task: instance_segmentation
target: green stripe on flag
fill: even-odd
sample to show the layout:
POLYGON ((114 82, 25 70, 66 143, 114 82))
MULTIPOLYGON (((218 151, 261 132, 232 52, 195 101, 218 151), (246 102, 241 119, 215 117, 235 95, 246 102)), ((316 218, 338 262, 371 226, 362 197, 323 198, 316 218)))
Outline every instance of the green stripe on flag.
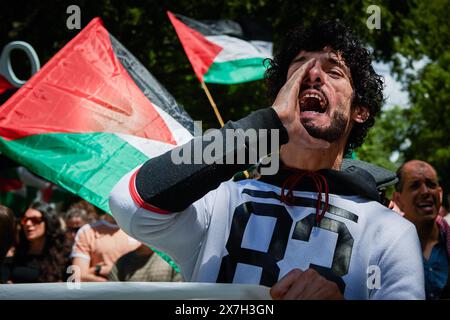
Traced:
POLYGON ((50 134, 42 134, 29 136, 21 139, 9 141, 0 138, 0 149, 9 157, 22 164, 32 171, 45 178, 80 196, 105 211, 110 212, 108 204, 108 196, 113 187, 123 175, 148 159, 149 158, 114 134, 104 133, 78 133, 70 134, 64 133, 50 134))
POLYGON ((257 57, 259 58, 253 58, 234 60, 223 62, 214 62, 210 67, 204 76, 204 80, 206 83, 229 84, 233 84, 257 80, 264 78, 264 73, 266 69, 263 65, 264 58, 257 57))

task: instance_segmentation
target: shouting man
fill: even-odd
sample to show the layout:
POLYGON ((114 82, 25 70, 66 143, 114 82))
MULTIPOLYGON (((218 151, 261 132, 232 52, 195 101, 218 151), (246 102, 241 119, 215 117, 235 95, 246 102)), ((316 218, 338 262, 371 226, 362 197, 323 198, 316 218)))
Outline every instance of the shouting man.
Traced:
POLYGON ((260 284, 271 287, 271 296, 275 299, 424 299, 423 273, 419 240, 412 224, 381 205, 374 178, 366 171, 353 166, 340 170, 344 154, 361 145, 382 104, 382 80, 373 70, 369 53, 347 27, 335 22, 322 22, 308 29, 296 29, 291 32, 277 57, 272 61, 267 73, 273 103, 271 108, 261 109, 236 122, 229 122, 213 135, 225 141, 223 149, 215 153, 213 161, 195 162, 194 155, 188 155, 194 161, 177 165, 172 162, 173 154, 208 147, 211 136, 196 137, 187 144, 148 161, 122 178, 111 193, 110 208, 121 227, 133 237, 166 253, 177 263, 185 280, 199 282, 240 283, 260 284), (266 152, 258 157, 279 157, 281 165, 276 174, 237 181, 230 179, 238 172, 246 169, 253 163, 233 161, 245 151, 247 161, 255 147, 266 152), (233 129, 239 142, 231 141, 226 131, 233 129), (261 134, 238 138, 249 130, 255 130, 261 134))

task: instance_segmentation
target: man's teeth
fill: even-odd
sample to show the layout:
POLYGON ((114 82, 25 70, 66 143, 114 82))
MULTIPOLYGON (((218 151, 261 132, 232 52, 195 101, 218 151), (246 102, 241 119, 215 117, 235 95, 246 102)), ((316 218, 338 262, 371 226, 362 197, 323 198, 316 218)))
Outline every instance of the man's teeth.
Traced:
POLYGON ((320 96, 321 95, 310 93, 308 93, 304 95, 301 100, 302 104, 304 102, 306 98, 314 98, 319 100, 321 107, 324 107, 325 103, 324 99, 320 96))

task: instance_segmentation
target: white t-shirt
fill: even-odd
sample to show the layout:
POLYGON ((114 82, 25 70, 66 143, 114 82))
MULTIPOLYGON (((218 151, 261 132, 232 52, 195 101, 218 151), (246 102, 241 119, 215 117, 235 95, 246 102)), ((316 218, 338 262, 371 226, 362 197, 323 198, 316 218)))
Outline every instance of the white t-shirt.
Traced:
POLYGON ((222 282, 256 284, 271 286, 293 268, 307 269, 314 268, 342 287, 345 299, 424 299, 424 280, 421 249, 414 225, 377 202, 368 200, 358 196, 343 196, 329 194, 329 207, 318 228, 314 224, 316 212, 315 205, 318 193, 293 191, 299 205, 289 206, 279 200, 281 189, 276 186, 256 180, 245 180, 238 182, 226 181, 182 212, 165 214, 156 213, 138 206, 131 196, 130 185, 131 172, 120 180, 110 195, 110 207, 114 217, 123 230, 134 238, 168 254, 180 268, 184 279, 193 282, 222 282))

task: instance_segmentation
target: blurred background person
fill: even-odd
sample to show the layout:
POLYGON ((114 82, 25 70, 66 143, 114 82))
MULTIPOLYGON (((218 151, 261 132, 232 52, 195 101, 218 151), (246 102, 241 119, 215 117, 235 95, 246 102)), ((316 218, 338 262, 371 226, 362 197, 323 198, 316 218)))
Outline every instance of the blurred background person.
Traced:
POLYGON ((430 299, 449 298, 448 293, 449 281, 448 283, 449 273, 450 239, 450 228, 447 223, 438 213, 441 206, 442 192, 437 175, 436 171, 431 165, 426 162, 418 160, 411 160, 399 167, 397 174, 399 179, 393 197, 394 202, 403 213, 405 218, 411 221, 415 226, 417 230, 422 249, 424 266, 426 298, 430 299))
POLYGON ((444 192, 444 195, 443 195, 441 207, 439 211, 439 215, 443 217, 446 221, 448 223, 450 223, 450 217, 449 212, 450 214, 450 209, 449 204, 450 194, 444 192))
POLYGON ((75 199, 67 203, 67 208, 63 211, 68 211, 72 209, 78 209, 83 210, 86 212, 89 223, 92 223, 98 220, 99 220, 100 216, 98 211, 101 209, 96 209, 96 207, 90 203, 83 199, 79 197, 76 197, 75 199))
POLYGON ((77 232, 71 255, 73 265, 79 268, 81 281, 98 282, 107 281, 110 272, 113 266, 120 257, 138 248, 140 243, 126 234, 125 232, 121 230, 112 216, 105 213, 97 222, 85 225, 77 232))
POLYGON ((4 267, 4 260, 9 250, 13 246, 16 234, 15 216, 11 209, 0 204, 0 283, 6 283, 8 275, 7 270, 5 265, 4 267))
POLYGON ((400 208, 398 206, 394 200, 393 198, 389 203, 388 208, 394 211, 402 216, 404 216, 404 212, 402 212, 400 208))
POLYGON ((108 277, 109 281, 123 281, 146 282, 175 282, 182 281, 181 275, 173 267, 150 248, 144 244, 141 244, 139 248, 131 252, 126 254, 120 258, 113 267, 108 277))
POLYGON ((76 234, 80 228, 86 224, 92 223, 96 221, 95 216, 90 213, 86 207, 75 205, 70 207, 68 211, 64 214, 65 227, 67 242, 73 245, 76 234))
POLYGON ((38 201, 33 203, 25 212, 20 219, 21 228, 19 232, 19 242, 15 250, 10 278, 11 283, 57 282, 63 281, 65 277, 65 271, 68 265, 69 259, 70 248, 65 241, 65 237, 58 214, 52 205, 47 203, 38 201))

